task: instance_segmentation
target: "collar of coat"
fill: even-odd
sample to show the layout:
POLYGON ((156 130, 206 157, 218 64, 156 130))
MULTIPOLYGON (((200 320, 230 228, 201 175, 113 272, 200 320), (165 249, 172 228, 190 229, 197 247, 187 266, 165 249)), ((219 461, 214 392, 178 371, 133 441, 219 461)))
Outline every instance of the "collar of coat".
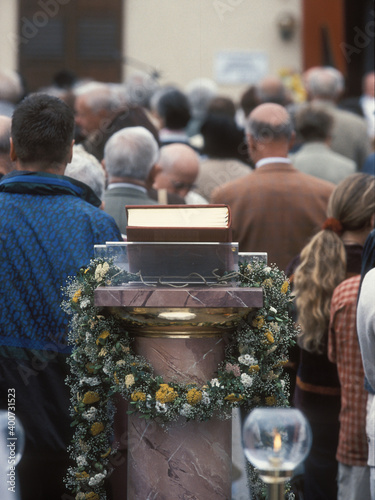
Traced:
POLYGON ((92 190, 89 186, 75 179, 62 175, 60 175, 44 172, 18 171, 14 171, 1 178, 0 183, 0 192, 16 193, 21 194, 48 195, 70 195, 78 197, 97 207, 101 206, 101 201, 92 190))

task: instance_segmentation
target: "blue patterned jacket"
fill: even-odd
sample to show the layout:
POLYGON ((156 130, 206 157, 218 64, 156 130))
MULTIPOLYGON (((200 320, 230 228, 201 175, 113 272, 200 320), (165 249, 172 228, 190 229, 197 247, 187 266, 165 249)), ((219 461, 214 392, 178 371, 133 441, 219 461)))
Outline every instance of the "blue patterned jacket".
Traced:
POLYGON ((101 202, 86 185, 64 176, 42 173, 16 171, 2 178, 0 182, 0 408, 7 408, 7 388, 15 389, 17 414, 26 429, 26 444, 25 453, 31 460, 42 453, 54 460, 65 451, 70 438, 69 393, 64 381, 68 371, 65 360, 69 350, 66 337, 69 318, 61 307, 64 287, 68 276, 75 276, 80 267, 87 265, 94 255, 94 245, 112 241, 121 241, 121 234, 112 217, 97 208, 101 202))

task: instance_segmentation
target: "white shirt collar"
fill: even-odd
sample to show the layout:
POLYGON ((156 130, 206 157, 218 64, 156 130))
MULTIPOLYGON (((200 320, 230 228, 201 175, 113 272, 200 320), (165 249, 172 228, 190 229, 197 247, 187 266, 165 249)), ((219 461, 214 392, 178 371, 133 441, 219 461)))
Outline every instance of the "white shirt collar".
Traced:
POLYGON ((142 186, 140 186, 135 184, 127 183, 112 183, 108 185, 107 188, 109 190, 117 188, 129 188, 136 189, 145 193, 147 193, 147 189, 142 186))
POLYGON ((290 159, 283 157, 267 157, 269 158, 264 158, 260 160, 255 164, 255 168, 259 168, 263 166, 268 164, 275 163, 291 164, 291 163, 290 159))

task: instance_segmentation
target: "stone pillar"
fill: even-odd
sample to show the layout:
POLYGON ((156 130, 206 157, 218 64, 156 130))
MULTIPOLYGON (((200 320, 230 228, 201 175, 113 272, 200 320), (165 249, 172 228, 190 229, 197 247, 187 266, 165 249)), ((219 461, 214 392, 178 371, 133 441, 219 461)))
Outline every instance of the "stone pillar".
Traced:
MULTIPOLYGON (((136 415, 129 416, 128 468, 128 499, 141 500, 154 498, 167 500, 176 499, 200 500, 204 499, 217 500, 228 500, 231 496, 231 421, 215 419, 205 422, 187 421, 183 418, 169 425, 167 429, 155 423, 141 419, 136 415)), ((178 338, 137 336, 135 340, 135 351, 148 359, 153 366, 157 375, 162 375, 166 381, 174 380, 180 382, 201 384, 214 377, 219 363, 225 358, 225 336, 204 336, 204 332, 198 329, 193 336, 180 334, 178 338)))

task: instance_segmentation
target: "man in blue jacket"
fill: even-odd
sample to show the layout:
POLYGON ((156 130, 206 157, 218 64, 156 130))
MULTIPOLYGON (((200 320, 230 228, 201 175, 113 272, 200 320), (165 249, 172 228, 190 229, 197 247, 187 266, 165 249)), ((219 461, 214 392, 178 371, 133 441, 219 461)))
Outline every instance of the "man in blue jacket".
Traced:
POLYGON ((101 202, 88 186, 62 175, 72 156, 74 124, 73 112, 59 99, 45 95, 33 95, 23 100, 13 112, 10 155, 17 169, 2 178, 0 184, 0 273, 1 277, 0 300, 0 408, 7 409, 9 392, 15 399, 15 413, 23 425, 26 435, 25 451, 17 470, 20 493, 23 500, 47 500, 65 498, 63 480, 69 463, 66 449, 70 439, 69 394, 64 382, 67 372, 66 357, 69 353, 67 342, 67 327, 69 318, 61 308, 62 291, 68 276, 75 276, 80 267, 87 265, 94 255, 94 245, 121 240, 121 234, 112 217, 97 208, 101 202))

